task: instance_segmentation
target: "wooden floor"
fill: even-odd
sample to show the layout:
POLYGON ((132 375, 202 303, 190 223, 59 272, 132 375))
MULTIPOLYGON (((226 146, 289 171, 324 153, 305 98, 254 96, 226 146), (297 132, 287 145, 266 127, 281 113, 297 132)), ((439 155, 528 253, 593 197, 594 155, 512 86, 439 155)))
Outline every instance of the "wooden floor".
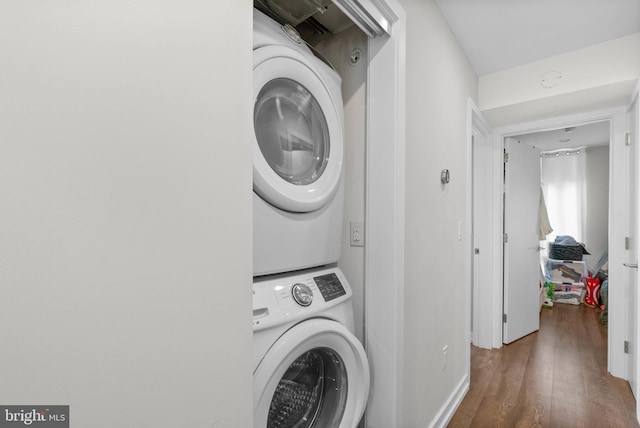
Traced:
POLYGON ((552 308, 542 308, 540 330, 500 349, 489 350, 472 347, 470 389, 448 426, 453 427, 585 427, 589 428, 638 427, 635 417, 635 401, 627 381, 610 376, 607 371, 607 330, 599 321, 600 310, 566 304, 557 304, 552 308))

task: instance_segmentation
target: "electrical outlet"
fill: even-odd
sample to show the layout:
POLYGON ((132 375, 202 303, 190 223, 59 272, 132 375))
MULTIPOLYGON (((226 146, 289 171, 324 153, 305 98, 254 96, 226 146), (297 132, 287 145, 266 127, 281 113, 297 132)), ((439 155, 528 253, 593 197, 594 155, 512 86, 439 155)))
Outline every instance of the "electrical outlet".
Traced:
POLYGON ((443 371, 445 371, 447 367, 448 362, 447 357, 448 349, 448 345, 445 345, 442 349, 443 353, 442 370, 443 371))
POLYGON ((350 245, 353 247, 360 247, 364 246, 364 229, 362 221, 350 221, 350 245))

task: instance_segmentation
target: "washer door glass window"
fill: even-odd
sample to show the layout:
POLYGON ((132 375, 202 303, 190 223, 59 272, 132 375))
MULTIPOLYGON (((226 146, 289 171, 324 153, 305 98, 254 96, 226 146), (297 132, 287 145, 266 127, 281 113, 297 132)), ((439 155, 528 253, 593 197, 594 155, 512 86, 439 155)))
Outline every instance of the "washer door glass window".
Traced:
MULTIPOLYGON (((254 428, 323 428, 343 426, 357 426, 364 412, 369 393, 369 367, 364 348, 344 325, 331 320, 317 318, 304 321, 286 331, 271 345, 256 367, 254 373, 254 428)), ((254 337, 265 333, 254 330, 254 337)))
POLYGON ((330 148, 329 133, 326 121, 319 103, 305 87, 291 79, 280 78, 269 81, 259 92, 254 111, 254 128, 258 144, 265 159, 271 168, 281 177, 288 182, 297 185, 307 185, 316 181, 322 174, 326 167, 330 148))
POLYGON ((258 196, 273 206, 284 211, 305 213, 318 210, 330 202, 338 189, 341 179, 344 153, 342 100, 338 75, 323 64, 294 50, 281 46, 265 46, 254 50, 253 91, 254 95, 253 140, 253 187, 258 196))
POLYGON ((348 389, 347 375, 343 361, 336 353, 327 348, 316 348, 304 353, 291 364, 278 384, 269 408, 267 428, 284 428, 335 427, 339 425, 344 413, 348 389))

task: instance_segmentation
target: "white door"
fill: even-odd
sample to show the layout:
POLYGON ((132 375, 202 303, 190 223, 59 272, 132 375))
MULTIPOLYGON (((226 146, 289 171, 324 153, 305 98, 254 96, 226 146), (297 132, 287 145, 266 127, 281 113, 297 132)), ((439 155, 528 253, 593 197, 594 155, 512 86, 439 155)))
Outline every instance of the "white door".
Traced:
POLYGON ((539 249, 540 154, 540 150, 519 142, 512 138, 505 138, 505 147, 507 155, 505 165, 504 228, 504 292, 503 343, 510 343, 539 329, 539 282, 540 278, 539 249))
POLYGON ((637 267, 638 257, 637 249, 638 227, 640 209, 637 207, 640 200, 638 193, 640 187, 638 181, 639 152, 638 147, 639 140, 638 136, 640 124, 640 112, 637 92, 635 98, 629 110, 628 117, 628 130, 629 134, 627 142, 628 156, 628 215, 628 248, 625 265, 627 268, 629 288, 628 292, 629 312, 629 345, 627 357, 627 374, 632 391, 637 400, 638 395, 639 355, 640 332, 638 312, 640 305, 638 299, 640 294, 637 289, 638 285, 638 271, 637 267))
POLYGON ((483 348, 489 348, 493 347, 492 338, 492 325, 491 318, 494 305, 492 287, 492 250, 491 239, 493 216, 491 203, 492 181, 492 158, 493 152, 488 132, 474 129, 473 133, 472 154, 472 174, 471 197, 472 215, 471 221, 472 245, 469 249, 473 253, 471 257, 472 293, 471 297, 473 345, 483 348))

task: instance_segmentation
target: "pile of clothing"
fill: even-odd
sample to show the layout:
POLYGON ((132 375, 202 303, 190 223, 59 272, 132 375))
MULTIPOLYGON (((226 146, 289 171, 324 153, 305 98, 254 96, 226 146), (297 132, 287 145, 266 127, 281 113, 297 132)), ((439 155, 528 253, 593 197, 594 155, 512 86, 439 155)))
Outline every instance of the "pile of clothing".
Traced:
POLYGON ((579 305, 583 302, 586 294, 585 280, 588 276, 588 272, 586 264, 583 260, 584 255, 589 253, 583 244, 576 241, 573 237, 566 235, 561 235, 556 237, 555 241, 549 244, 549 258, 546 262, 545 269, 545 281, 550 282, 553 286, 553 302, 579 305))
POLYGON ((584 255, 590 255, 583 244, 578 242, 573 237, 566 235, 561 236, 557 236, 554 243, 550 243, 549 254, 549 259, 560 260, 565 260, 582 261, 584 255))

